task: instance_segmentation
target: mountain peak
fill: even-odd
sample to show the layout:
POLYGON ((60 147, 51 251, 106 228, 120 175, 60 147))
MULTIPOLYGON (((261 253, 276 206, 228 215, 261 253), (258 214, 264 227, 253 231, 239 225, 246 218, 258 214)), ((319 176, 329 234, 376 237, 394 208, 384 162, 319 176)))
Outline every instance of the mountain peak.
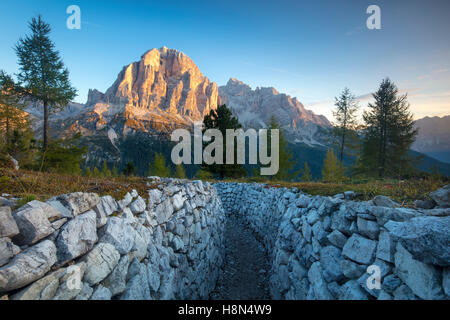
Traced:
POLYGON ((106 91, 104 99, 106 103, 124 105, 134 110, 142 109, 159 114, 165 114, 170 118, 174 116, 179 116, 187 121, 202 120, 204 115, 212 109, 217 107, 218 95, 217 85, 202 74, 194 62, 187 55, 177 50, 164 47, 149 50, 142 55, 140 61, 133 62, 122 69, 113 85, 106 91))

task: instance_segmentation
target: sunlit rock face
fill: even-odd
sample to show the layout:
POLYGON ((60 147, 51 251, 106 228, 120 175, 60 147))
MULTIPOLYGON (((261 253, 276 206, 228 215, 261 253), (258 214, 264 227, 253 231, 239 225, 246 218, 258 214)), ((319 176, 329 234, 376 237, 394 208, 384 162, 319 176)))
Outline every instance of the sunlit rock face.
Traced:
POLYGON ((285 131, 290 141, 295 142, 303 142, 309 144, 320 144, 321 137, 321 132, 320 128, 326 128, 330 126, 330 122, 323 116, 317 115, 311 111, 306 109, 300 101, 285 94, 279 93, 274 87, 264 87, 253 90, 246 84, 236 79, 231 78, 226 85, 219 88, 219 94, 221 99, 234 113, 245 127, 259 128, 268 126, 272 116, 276 121, 285 131))
POLYGON ((164 47, 159 49, 153 49, 145 53, 138 62, 133 63, 123 68, 114 84, 105 93, 104 102, 109 104, 124 105, 131 115, 144 116, 149 112, 175 120, 179 115, 181 121, 202 120, 205 114, 217 107, 218 99, 218 86, 203 75, 191 59, 183 53, 176 50, 164 47))

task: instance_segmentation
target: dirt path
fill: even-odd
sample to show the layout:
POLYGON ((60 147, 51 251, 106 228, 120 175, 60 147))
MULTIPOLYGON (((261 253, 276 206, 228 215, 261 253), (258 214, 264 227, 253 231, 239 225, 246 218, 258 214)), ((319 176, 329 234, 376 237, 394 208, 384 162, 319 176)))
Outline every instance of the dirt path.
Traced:
POLYGON ((222 300, 229 299, 233 300, 248 299, 270 299, 268 288, 268 272, 270 267, 268 261, 264 248, 255 238, 249 229, 245 228, 243 224, 234 216, 228 216, 227 218, 225 242, 226 250, 224 266, 217 282, 215 290, 211 293, 210 298, 214 300, 222 300))

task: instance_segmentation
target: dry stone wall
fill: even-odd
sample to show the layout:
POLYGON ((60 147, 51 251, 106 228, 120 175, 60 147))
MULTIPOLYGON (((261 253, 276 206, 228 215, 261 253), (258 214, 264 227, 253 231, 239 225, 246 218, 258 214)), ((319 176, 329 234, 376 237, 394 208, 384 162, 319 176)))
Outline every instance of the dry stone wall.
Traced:
POLYGON ((32 201, 12 212, 9 206, 0 206, 0 298, 15 300, 36 300, 43 299, 66 300, 98 300, 121 299, 125 300, 160 299, 205 299, 213 289, 223 260, 224 211, 215 189, 207 182, 170 179, 155 179, 149 186, 149 193, 140 195, 135 191, 128 193, 124 198, 117 201, 110 196, 101 197, 93 193, 74 193, 54 197, 46 202, 32 201))
POLYGON ((266 248, 271 260, 270 291, 273 299, 309 299, 314 300, 343 299, 409 299, 450 299, 450 216, 448 186, 433 195, 436 202, 433 209, 412 209, 400 207, 387 197, 379 196, 370 201, 363 202, 351 201, 355 194, 351 191, 331 197, 305 195, 296 189, 270 188, 260 184, 218 183, 216 187, 228 214, 240 215, 266 248))

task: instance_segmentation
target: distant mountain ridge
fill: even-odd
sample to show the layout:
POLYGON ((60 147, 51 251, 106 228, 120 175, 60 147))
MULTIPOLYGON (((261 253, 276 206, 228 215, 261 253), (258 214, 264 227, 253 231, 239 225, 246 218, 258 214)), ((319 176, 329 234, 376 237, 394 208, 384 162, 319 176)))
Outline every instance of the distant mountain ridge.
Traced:
POLYGON ((322 145, 321 141, 322 135, 320 128, 327 128, 332 126, 325 116, 315 114, 311 111, 306 109, 300 101, 285 94, 280 93, 273 87, 264 87, 253 90, 246 84, 232 77, 225 86, 219 87, 219 95, 223 103, 227 105, 237 117, 244 127, 263 128, 269 125, 271 117, 274 117, 277 122, 285 131, 290 141, 294 143, 302 142, 311 145, 322 145))
POLYGON ((450 163, 450 115, 442 117, 425 117, 415 121, 415 127, 419 129, 419 132, 416 140, 412 147, 412 149, 428 155, 444 162, 450 163))

